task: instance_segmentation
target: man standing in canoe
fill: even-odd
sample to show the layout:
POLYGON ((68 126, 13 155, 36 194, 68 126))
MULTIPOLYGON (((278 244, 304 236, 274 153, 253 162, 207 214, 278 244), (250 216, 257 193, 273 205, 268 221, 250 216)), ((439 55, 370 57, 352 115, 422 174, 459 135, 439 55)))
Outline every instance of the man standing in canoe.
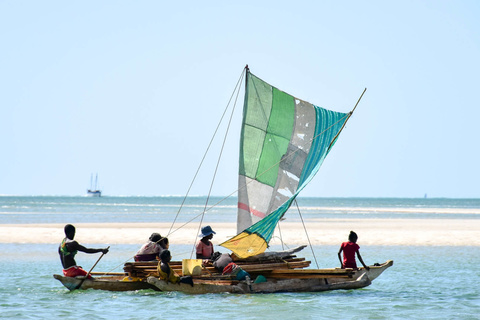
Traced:
MULTIPOLYGON (((81 267, 76 265, 76 262, 74 258, 78 251, 84 252, 89 254, 101 252, 105 255, 108 251, 108 248, 102 249, 97 249, 87 248, 81 245, 76 241, 74 240, 75 234, 75 228, 72 224, 67 224, 64 228, 65 234, 66 236, 61 243, 58 250, 63 268, 63 272, 64 276, 69 277, 84 276, 88 273, 81 267)), ((90 274, 88 278, 91 278, 90 274)))

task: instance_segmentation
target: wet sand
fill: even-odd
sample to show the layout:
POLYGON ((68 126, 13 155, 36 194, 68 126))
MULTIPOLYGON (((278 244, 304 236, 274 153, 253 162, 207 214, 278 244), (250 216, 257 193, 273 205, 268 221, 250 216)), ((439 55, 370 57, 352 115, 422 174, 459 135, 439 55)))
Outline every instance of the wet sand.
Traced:
MULTIPOLYGON (((337 245, 346 240, 350 230, 354 230, 359 236, 358 244, 363 245, 379 245, 390 246, 397 245, 420 246, 480 246, 480 219, 463 220, 459 219, 320 219, 308 223, 307 230, 312 245, 337 245)), ((143 244, 152 232, 158 232, 164 236, 168 234, 170 229, 170 224, 128 223, 80 223, 75 224, 77 231, 75 239, 83 244, 143 244)), ((0 224, 0 243, 59 243, 64 237, 63 224, 0 224)), ((280 226, 284 242, 289 245, 299 245, 308 243, 302 223, 287 223, 283 222, 280 226)), ((178 229, 182 225, 174 226, 172 233, 168 236, 171 244, 194 244, 198 239, 199 230, 197 226, 191 224, 178 229)), ((232 223, 210 223, 216 234, 212 242, 217 245, 236 234, 236 225, 232 223)), ((275 245, 280 244, 278 227, 270 244, 275 245)))

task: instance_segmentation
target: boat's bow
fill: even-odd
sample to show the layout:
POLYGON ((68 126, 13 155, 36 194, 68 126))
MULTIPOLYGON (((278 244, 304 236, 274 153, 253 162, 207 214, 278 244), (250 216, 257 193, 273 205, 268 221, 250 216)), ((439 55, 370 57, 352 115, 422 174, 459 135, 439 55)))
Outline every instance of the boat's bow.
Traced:
POLYGON ((84 289, 84 283, 86 286, 86 282, 91 280, 85 280, 79 288, 80 283, 81 285, 82 279, 78 278, 71 277, 67 277, 56 274, 54 274, 53 277, 61 282, 65 287, 71 291, 77 289, 84 289))
MULTIPOLYGON (((384 263, 379 265, 369 266, 369 270, 365 272, 370 280, 371 281, 372 281, 382 274, 385 270, 393 265, 393 260, 389 260, 384 263)), ((366 269, 361 269, 364 270, 366 269)))
POLYGON ((71 291, 79 289, 82 290, 91 289, 113 291, 133 291, 147 289, 152 289, 158 291, 157 287, 151 285, 145 281, 123 281, 124 276, 120 276, 102 277, 91 279, 85 279, 84 282, 82 277, 77 278, 71 277, 67 277, 56 274, 54 274, 53 277, 61 282, 65 287, 71 291))

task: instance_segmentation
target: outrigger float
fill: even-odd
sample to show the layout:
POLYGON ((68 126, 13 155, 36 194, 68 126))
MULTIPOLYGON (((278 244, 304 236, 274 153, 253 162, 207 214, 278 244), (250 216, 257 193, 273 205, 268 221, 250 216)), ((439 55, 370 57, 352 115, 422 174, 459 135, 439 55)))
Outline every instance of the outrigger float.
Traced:
MULTIPOLYGON (((255 270, 242 265, 242 269, 249 270, 250 275, 263 275, 265 280, 264 282, 257 283, 253 281, 244 280, 240 281, 230 279, 226 276, 205 274, 201 276, 193 276, 194 285, 190 286, 189 284, 181 283, 176 284, 170 283, 153 276, 148 277, 148 282, 162 291, 177 291, 190 294, 221 293, 236 293, 240 294, 253 293, 307 292, 314 292, 343 289, 357 289, 369 286, 373 280, 377 278, 384 270, 393 265, 393 261, 389 260, 383 264, 376 266, 370 266, 368 272, 364 267, 357 270, 351 269, 281 269, 276 266, 271 269, 261 269, 255 270)), ((289 264, 288 260, 285 264, 289 264)))

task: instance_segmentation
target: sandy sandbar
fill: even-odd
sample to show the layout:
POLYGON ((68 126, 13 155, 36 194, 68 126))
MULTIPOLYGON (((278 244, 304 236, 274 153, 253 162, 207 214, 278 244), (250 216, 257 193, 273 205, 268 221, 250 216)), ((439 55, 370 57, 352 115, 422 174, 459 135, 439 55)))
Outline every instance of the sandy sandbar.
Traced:
MULTIPOLYGON (((398 245, 421 246, 480 246, 480 219, 470 219, 466 220, 456 219, 320 219, 313 222, 309 222, 307 226, 308 235, 312 245, 337 245, 346 240, 350 230, 354 230, 359 236, 358 244, 363 245, 383 245, 387 246, 398 245)), ((139 244, 144 243, 152 232, 158 232, 164 236, 168 234, 171 224, 152 223, 79 223, 75 225, 77 229, 76 240, 83 244, 139 244)), ((42 244, 59 243, 64 237, 63 224, 0 224, 0 243, 38 243, 42 244)), ((289 245, 309 244, 302 223, 283 222, 280 226, 284 242, 289 245)), ((198 239, 199 227, 191 224, 178 229, 179 225, 173 228, 174 232, 168 235, 171 244, 194 244, 198 239)), ((232 223, 210 223, 216 234, 213 239, 215 246, 236 234, 236 225, 232 223)), ((279 237, 280 233, 277 228, 270 245, 281 244, 279 237)))

